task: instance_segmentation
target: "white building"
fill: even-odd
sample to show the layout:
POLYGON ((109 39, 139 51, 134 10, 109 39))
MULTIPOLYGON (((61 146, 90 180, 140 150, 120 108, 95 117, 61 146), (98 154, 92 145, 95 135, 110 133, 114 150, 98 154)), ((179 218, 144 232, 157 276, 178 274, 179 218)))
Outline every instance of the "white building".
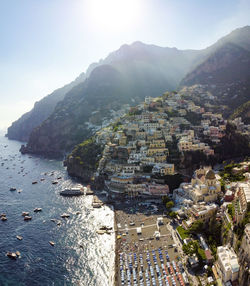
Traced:
POLYGON ((235 281, 238 277, 239 271, 239 266, 238 259, 234 251, 227 246, 219 246, 217 250, 218 259, 219 271, 221 275, 221 277, 224 283, 231 280, 231 281, 235 281))

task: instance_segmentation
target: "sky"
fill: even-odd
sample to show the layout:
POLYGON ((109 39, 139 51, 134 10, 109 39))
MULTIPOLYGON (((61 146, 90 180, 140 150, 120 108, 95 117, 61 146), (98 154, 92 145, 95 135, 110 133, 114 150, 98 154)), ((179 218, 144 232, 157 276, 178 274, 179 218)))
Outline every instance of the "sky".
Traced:
POLYGON ((0 0, 0 129, 8 126, 33 107, 34 103, 58 88, 72 81, 92 63, 100 60, 124 44, 130 44, 136 41, 167 47, 176 47, 180 49, 201 49, 210 45, 236 28, 250 25, 250 0, 244 0, 142 0, 0 0))

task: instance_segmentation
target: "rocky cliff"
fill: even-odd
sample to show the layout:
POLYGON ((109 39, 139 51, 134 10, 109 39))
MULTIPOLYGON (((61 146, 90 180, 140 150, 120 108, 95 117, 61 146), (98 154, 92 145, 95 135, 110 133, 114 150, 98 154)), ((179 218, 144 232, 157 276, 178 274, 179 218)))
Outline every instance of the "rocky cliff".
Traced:
POLYGON ((63 100, 67 92, 68 92, 76 85, 85 80, 85 75, 83 72, 78 78, 69 84, 65 85, 65 86, 56 90, 49 95, 45 97, 40 101, 36 102, 32 110, 26 113, 20 118, 16 121, 12 123, 12 125, 8 128, 6 136, 11 139, 22 141, 28 141, 30 134, 34 128, 38 127, 39 125, 51 115, 59 101, 63 100))
POLYGON ((67 167, 68 174, 74 177, 80 178, 83 182, 89 183, 91 180, 97 168, 100 157, 103 149, 101 145, 95 143, 95 142, 93 138, 91 138, 76 146, 71 153, 64 162, 67 167))

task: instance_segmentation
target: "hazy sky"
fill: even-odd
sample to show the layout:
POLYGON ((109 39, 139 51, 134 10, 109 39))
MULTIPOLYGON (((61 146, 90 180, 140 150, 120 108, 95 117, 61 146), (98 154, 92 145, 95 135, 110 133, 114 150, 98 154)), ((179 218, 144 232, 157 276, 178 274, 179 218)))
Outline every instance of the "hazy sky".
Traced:
POLYGON ((207 1, 201 0, 0 0, 0 128, 7 126, 25 112, 31 109, 35 102, 50 93, 55 89, 71 81, 87 68, 89 64, 105 57, 125 43, 129 44, 139 40, 146 43, 183 49, 200 49, 206 47, 236 28, 250 24, 250 0, 211 0, 207 1))

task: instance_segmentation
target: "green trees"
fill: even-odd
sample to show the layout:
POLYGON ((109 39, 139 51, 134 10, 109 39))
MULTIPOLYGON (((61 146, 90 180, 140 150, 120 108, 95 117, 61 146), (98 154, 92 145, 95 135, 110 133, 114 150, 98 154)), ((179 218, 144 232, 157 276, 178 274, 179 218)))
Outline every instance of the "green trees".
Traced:
POLYGON ((202 221, 200 220, 196 220, 198 221, 195 221, 192 225, 189 230, 189 232, 195 234, 201 232, 202 232, 202 231, 204 227, 204 225, 202 221))
POLYGON ((196 254, 198 258, 200 263, 202 263, 206 258, 204 250, 200 247, 199 242, 195 240, 193 240, 188 243, 183 245, 183 250, 185 254, 190 255, 196 254))
POLYGON ((172 201, 170 201, 166 203, 166 208, 169 210, 174 207, 174 202, 172 201))

